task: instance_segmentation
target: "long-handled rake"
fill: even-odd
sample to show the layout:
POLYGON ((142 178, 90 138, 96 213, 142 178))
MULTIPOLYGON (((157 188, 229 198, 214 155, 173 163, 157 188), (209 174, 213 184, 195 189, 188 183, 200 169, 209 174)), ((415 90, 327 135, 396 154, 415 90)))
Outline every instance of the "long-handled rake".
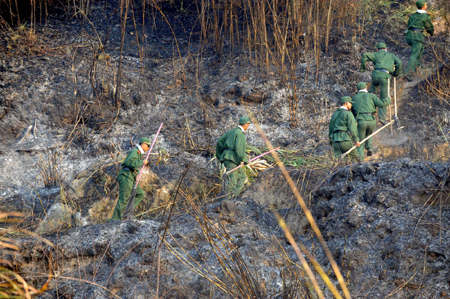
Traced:
MULTIPOLYGON (((253 158, 250 160, 248 161, 251 162, 257 160, 257 159, 266 155, 276 150, 279 150, 280 148, 281 147, 277 147, 258 156, 253 158)), ((240 165, 226 172, 226 174, 228 174, 238 169, 244 165, 245 164, 240 164, 240 165)))
MULTIPOLYGON (((389 121, 392 122, 392 118, 391 105, 387 106, 389 107, 389 121)), ((390 97, 390 78, 388 78, 388 87, 387 89, 389 99, 390 97)), ((393 127, 391 127, 391 136, 394 135, 393 127)))
MULTIPOLYGON (((244 166, 244 164, 240 164, 240 165, 226 172, 222 175, 222 187, 220 193, 219 192, 218 198, 220 198, 224 197, 227 193, 227 183, 228 185, 227 177, 230 173, 238 169, 243 166, 244 166)), ((278 148, 273 149, 262 154, 256 157, 248 161, 251 162, 268 154, 272 152, 280 149, 280 147, 276 147, 278 148)))
MULTIPOLYGON (((365 138, 361 141, 360 142, 360 146, 369 139, 378 133, 382 130, 389 126, 396 121, 394 120, 391 121, 376 131, 374 132, 370 135, 365 138)), ((351 152, 358 147, 355 145, 346 152, 339 157, 339 161, 340 161, 351 152)))
POLYGON ((399 128, 400 130, 400 122, 397 116, 397 102, 396 81, 396 77, 394 77, 394 122, 398 130, 399 128))

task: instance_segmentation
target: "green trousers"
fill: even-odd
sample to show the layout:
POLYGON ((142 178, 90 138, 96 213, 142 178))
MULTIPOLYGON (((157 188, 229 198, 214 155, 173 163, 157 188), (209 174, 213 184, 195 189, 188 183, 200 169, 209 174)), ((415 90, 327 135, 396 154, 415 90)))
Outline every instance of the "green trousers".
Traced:
MULTIPOLYGON (((388 97, 388 79, 392 78, 391 77, 390 74, 383 72, 375 70, 372 73, 372 84, 370 89, 369 92, 372 93, 376 94, 378 87, 380 87, 380 99, 384 99, 384 98, 388 97)), ((382 123, 386 122, 387 107, 383 108, 378 107, 378 118, 382 123)))
POLYGON ((411 54, 406 72, 406 74, 409 78, 412 74, 412 73, 416 71, 417 67, 419 67, 421 64, 424 49, 423 44, 423 42, 415 40, 411 40, 407 39, 407 43, 411 46, 411 54))
MULTIPOLYGON (((352 147, 353 147, 353 143, 349 140, 345 140, 347 141, 340 141, 332 142, 335 157, 338 158, 352 147)), ((359 162, 360 160, 358 153, 355 149, 348 154, 346 158, 348 158, 352 161, 354 161, 359 162)))
MULTIPOLYGON (((136 183, 136 181, 124 175, 119 175, 117 179, 119 183, 119 199, 116 206, 111 220, 121 220, 126 207, 128 203, 128 200, 136 183)), ((135 201, 135 207, 137 207, 144 197, 145 193, 140 186, 137 186, 136 193, 134 201, 135 201)))
MULTIPOLYGON (((243 166, 227 175, 227 199, 230 199, 238 196, 244 187, 246 179, 246 175, 243 166)), ((233 162, 229 160, 224 160, 223 163, 228 171, 238 166, 238 165, 233 162)))
MULTIPOLYGON (((362 140, 366 138, 366 136, 368 136, 372 134, 376 127, 376 120, 358 120, 358 131, 359 139, 362 140)), ((367 150, 372 150, 373 146, 372 141, 373 137, 372 137, 359 147, 358 146, 357 151, 362 162, 363 160, 364 162, 364 148, 367 150)))

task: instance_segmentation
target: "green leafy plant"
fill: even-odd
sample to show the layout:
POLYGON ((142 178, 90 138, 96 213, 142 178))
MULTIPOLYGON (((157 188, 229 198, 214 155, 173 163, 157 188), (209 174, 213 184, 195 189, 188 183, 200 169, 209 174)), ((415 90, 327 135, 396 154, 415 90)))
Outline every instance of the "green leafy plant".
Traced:
MULTIPOLYGON (((299 168, 301 167, 319 169, 329 168, 333 166, 335 160, 329 155, 320 156, 313 154, 306 154, 300 149, 293 150, 285 149, 276 150, 280 159, 285 165, 299 168)), ((247 149, 246 150, 249 155, 253 154, 257 155, 269 150, 266 148, 259 148, 247 145, 247 149)), ((262 158, 271 163, 276 163, 275 159, 271 155, 267 155, 262 158)))

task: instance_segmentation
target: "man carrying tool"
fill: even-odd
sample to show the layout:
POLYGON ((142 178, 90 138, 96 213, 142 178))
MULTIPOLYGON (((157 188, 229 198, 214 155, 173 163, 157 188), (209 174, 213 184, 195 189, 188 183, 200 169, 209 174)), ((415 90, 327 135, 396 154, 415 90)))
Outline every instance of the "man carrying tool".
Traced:
MULTIPOLYGON (((148 138, 144 137, 139 140, 139 145, 132 149, 122 164, 117 180, 119 183, 119 199, 116 206, 111 220, 121 220, 129 199, 129 198, 136 183, 136 178, 140 167, 148 164, 148 160, 143 160, 142 155, 149 150, 152 141, 148 138)), ((135 206, 137 207, 142 200, 145 194, 141 187, 137 185, 135 199, 135 206)))
POLYGON ((408 21, 408 26, 406 32, 406 40, 407 44, 411 46, 411 54, 407 69, 406 74, 408 81, 412 81, 412 75, 421 64, 422 57, 424 48, 423 47, 424 37, 422 32, 426 30, 432 37, 434 33, 434 27, 432 23, 431 18, 427 13, 426 10, 428 6, 426 0, 419 0, 415 3, 418 9, 415 13, 411 15, 408 21))
MULTIPOLYGON (((353 104, 351 109, 356 120, 359 140, 363 140, 368 136, 372 134, 376 127, 376 120, 374 116, 376 111, 376 107, 380 108, 384 108, 388 106, 391 102, 389 97, 380 100, 376 95, 367 92, 366 86, 366 82, 360 82, 357 84, 358 92, 352 99, 353 104)), ((359 154, 361 161, 364 161, 364 147, 367 151, 367 156, 372 156, 372 137, 366 141, 364 146, 360 146, 357 150, 359 154)))
MULTIPOLYGON (((347 151, 353 146, 352 140, 356 142, 356 146, 359 147, 360 146, 358 134, 356 125, 356 121, 351 111, 352 105, 352 98, 347 96, 341 98, 341 102, 342 106, 332 115, 329 126, 329 139, 334 151, 335 157, 339 157, 347 151)), ((350 159, 359 162, 359 158, 357 152, 354 150, 349 153, 350 159)))
MULTIPOLYGON (((388 81, 391 77, 391 73, 395 77, 402 75, 402 63, 400 59, 393 54, 387 52, 387 48, 385 43, 380 42, 377 45, 378 52, 373 52, 366 53, 362 54, 360 71, 363 72, 366 70, 366 61, 372 61, 374 64, 374 69, 372 73, 372 84, 370 90, 371 93, 375 93, 379 85, 380 87, 380 98, 384 99, 388 97, 388 81)), ((378 119, 383 125, 387 124, 386 120, 387 108, 382 108, 378 107, 378 119)))
MULTIPOLYGON (((242 163, 248 164, 249 162, 246 152, 246 138, 245 133, 250 125, 250 121, 249 117, 241 117, 239 120, 239 126, 232 129, 227 132, 218 139, 216 147, 216 158, 223 163, 227 170, 233 169, 242 163)), ((244 187, 246 176, 244 169, 242 167, 227 175, 227 198, 237 197, 244 187)))

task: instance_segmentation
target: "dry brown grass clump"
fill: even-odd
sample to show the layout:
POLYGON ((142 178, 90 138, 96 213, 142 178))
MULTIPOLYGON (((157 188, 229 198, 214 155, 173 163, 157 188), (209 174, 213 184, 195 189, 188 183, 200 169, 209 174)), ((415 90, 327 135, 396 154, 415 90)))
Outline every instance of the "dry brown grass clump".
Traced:
MULTIPOLYGON (((432 96, 438 99, 445 104, 450 105, 450 50, 449 46, 450 42, 450 1, 444 0, 436 0, 436 5, 439 9, 439 28, 436 28, 438 33, 440 31, 444 35, 442 39, 431 43, 432 48, 437 64, 434 73, 426 79, 426 83, 424 87, 425 91, 432 96)), ((440 38, 436 36, 432 39, 434 40, 440 38)), ((447 124, 450 121, 446 120, 447 124)))
MULTIPOLYGON (((26 236, 27 235, 36 237, 43 241, 48 245, 55 247, 52 243, 42 238, 35 234, 25 230, 10 227, 0 229, 0 298, 23 298, 30 299, 35 296, 42 293, 47 289, 52 277, 51 272, 52 270, 51 263, 49 263, 49 273, 47 281, 39 288, 35 286, 30 285, 29 281, 30 277, 26 279, 20 275, 20 264, 16 262, 16 256, 21 254, 20 249, 15 243, 13 236, 22 235, 26 236)), ((22 215, 19 213, 0 213, 0 222, 6 222, 10 223, 19 222, 22 215)))
POLYGON ((50 54, 55 52, 54 49, 50 49, 47 41, 37 34, 34 29, 27 27, 25 23, 15 28, 11 27, 0 15, 0 36, 3 41, 5 47, 4 51, 9 54, 37 55, 50 54))
POLYGON ((171 193, 173 189, 169 183, 161 187, 160 186, 160 179, 149 167, 145 167, 143 171, 140 179, 139 184, 146 194, 143 200, 137 208, 136 212, 139 214, 144 213, 148 215, 154 214, 164 210, 167 206, 171 197, 171 193))
POLYGON ((89 216, 90 219, 92 224, 96 224, 101 223, 105 221, 105 219, 109 219, 112 215, 114 210, 116 201, 108 197, 105 197, 100 200, 96 202, 94 202, 93 207, 88 210, 89 216))

